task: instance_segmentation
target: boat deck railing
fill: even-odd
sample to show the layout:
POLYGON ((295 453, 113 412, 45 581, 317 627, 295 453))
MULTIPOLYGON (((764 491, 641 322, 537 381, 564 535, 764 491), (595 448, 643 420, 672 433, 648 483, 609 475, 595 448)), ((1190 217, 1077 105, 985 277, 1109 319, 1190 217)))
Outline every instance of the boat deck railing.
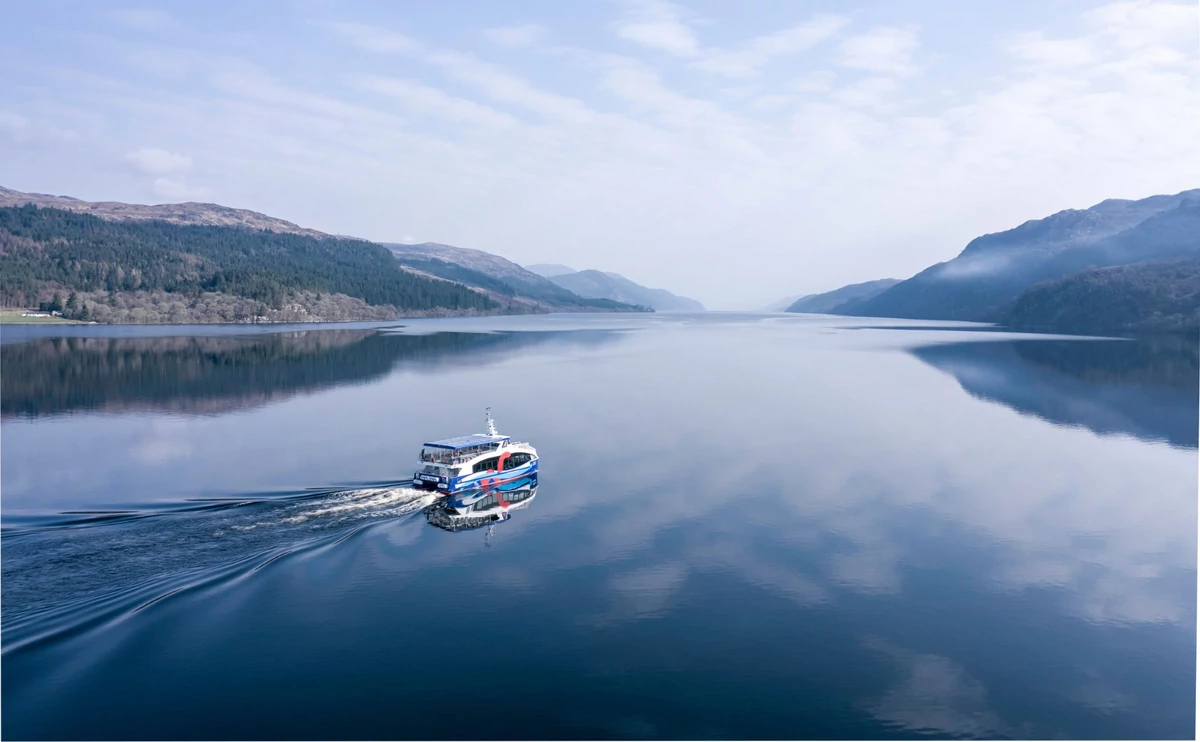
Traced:
POLYGON ((420 460, 425 463, 432 463, 453 465, 462 464, 483 454, 491 453, 500 449, 514 446, 531 445, 526 442, 509 441, 506 445, 489 448, 483 448, 460 453, 460 452, 449 453, 442 455, 433 454, 426 451, 422 452, 420 460))

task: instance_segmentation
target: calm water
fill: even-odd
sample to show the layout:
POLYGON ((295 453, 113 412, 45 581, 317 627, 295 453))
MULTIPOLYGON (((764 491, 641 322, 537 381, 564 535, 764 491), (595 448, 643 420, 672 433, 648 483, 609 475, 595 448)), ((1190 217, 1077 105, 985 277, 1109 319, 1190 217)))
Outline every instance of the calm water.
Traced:
POLYGON ((663 315, 436 320, 329 328, 4 328, 1 343, 3 737, 8 738, 878 738, 947 737, 1190 738, 1195 732, 1197 455, 1197 344, 1060 339, 929 324, 867 327, 846 318, 663 315), (537 497, 505 523, 451 532, 430 524, 430 498, 406 486, 422 441, 480 430, 489 404, 502 431, 535 443, 543 460, 537 497))

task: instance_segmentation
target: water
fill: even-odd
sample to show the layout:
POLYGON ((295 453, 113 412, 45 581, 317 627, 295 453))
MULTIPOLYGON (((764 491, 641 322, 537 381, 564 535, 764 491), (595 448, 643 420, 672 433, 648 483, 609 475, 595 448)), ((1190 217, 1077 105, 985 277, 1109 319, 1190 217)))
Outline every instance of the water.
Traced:
POLYGON ((1 343, 3 736, 40 739, 883 738, 946 737, 1187 738, 1194 736, 1197 482, 1197 354, 1194 340, 1117 341, 1011 335, 963 325, 723 315, 569 316, 422 321, 329 328, 4 327, 1 343), (451 531, 432 525, 431 497, 407 485, 421 441, 480 430, 489 405, 502 431, 535 443, 543 460, 537 496, 505 522, 451 531))

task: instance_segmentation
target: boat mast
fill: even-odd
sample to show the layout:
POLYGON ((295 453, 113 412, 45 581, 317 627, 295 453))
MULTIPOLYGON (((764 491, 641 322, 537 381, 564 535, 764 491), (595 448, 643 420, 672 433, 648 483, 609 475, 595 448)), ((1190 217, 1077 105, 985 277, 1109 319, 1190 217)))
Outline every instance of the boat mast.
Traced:
POLYGON ((491 408, 487 406, 486 411, 487 431, 488 435, 494 437, 498 435, 491 414, 491 408))

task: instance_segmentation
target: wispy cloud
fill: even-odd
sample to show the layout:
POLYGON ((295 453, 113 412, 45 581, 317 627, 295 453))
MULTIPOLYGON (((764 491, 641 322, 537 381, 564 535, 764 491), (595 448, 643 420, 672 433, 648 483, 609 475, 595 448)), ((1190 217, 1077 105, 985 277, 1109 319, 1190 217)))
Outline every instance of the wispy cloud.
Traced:
POLYGON ((176 29, 180 25, 173 16, 165 11, 154 9, 122 9, 113 11, 112 18, 120 24, 129 28, 149 32, 158 32, 176 29))
POLYGON ((840 46, 838 62, 845 67, 886 75, 905 77, 915 74, 919 69, 913 58, 919 46, 916 30, 912 28, 886 27, 877 27, 863 33, 848 37, 840 46))
POLYGON ((693 57, 698 55, 700 50, 699 43, 686 21, 687 13, 681 6, 659 0, 650 0, 646 2, 635 3, 628 6, 626 17, 616 25, 616 33, 621 38, 651 49, 683 57, 693 57))
POLYGON ((486 29, 482 32, 486 38, 495 43, 510 47, 523 47, 531 45, 545 36, 546 30, 542 25, 531 23, 521 24, 486 29))
POLYGON ((330 25, 332 29, 359 47, 369 51, 380 53, 409 53, 418 51, 422 48, 421 44, 401 33, 396 31, 369 24, 350 22, 338 22, 330 25))
POLYGON ((504 127, 513 125, 517 122, 513 117, 489 107, 470 100, 452 96, 439 89, 425 85, 415 80, 374 76, 366 76, 357 81, 362 88, 397 100, 414 113, 431 116, 456 123, 467 123, 482 127, 504 127))
POLYGON ((692 67, 727 77, 736 78, 753 76, 774 57, 795 54, 809 49, 838 33, 849 21, 845 17, 826 13, 816 14, 810 20, 755 38, 740 46, 728 49, 703 46, 688 21, 692 18, 683 7, 669 3, 652 0, 628 6, 626 17, 616 27, 617 36, 652 50, 664 52, 688 60, 692 67))
POLYGON ((799 53, 810 49, 835 35, 849 23, 848 19, 837 15, 819 14, 809 21, 775 33, 754 39, 743 49, 730 51, 715 49, 706 51, 703 58, 694 63, 694 67, 730 77, 746 77, 756 73, 774 57, 799 53))

